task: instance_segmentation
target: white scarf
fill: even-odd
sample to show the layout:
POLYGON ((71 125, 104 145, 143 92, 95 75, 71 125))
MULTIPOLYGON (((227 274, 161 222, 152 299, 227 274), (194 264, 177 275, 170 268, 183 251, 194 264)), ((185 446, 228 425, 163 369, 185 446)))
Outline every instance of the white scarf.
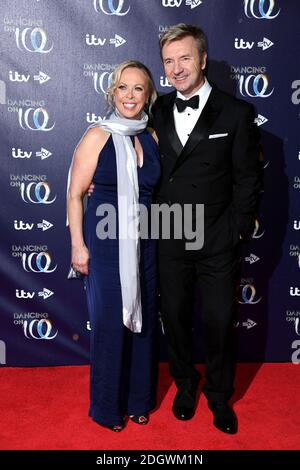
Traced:
POLYGON ((139 213, 139 192, 137 168, 137 158, 136 153, 131 141, 130 136, 134 136, 142 132, 147 127, 148 117, 143 111, 141 119, 137 120, 127 119, 119 116, 115 113, 111 114, 108 119, 103 120, 96 125, 111 133, 116 153, 117 179, 118 205, 119 239, 119 271, 122 297, 123 317, 123 324, 133 332, 141 332, 142 328, 142 318, 141 295, 139 266, 140 258, 139 213), (130 234, 127 232, 130 225, 130 234))

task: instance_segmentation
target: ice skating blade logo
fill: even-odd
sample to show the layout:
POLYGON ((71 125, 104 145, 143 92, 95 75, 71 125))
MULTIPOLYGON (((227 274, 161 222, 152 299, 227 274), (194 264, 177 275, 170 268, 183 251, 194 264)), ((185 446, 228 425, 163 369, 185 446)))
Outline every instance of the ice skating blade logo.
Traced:
POLYGON ((50 201, 49 198, 51 190, 49 184, 46 182, 31 182, 26 186, 23 181, 20 186, 20 189, 22 200, 27 203, 40 204, 52 204, 56 200, 56 196, 50 201))
POLYGON ((44 53, 49 53, 53 48, 53 43, 49 49, 45 49, 47 41, 47 35, 44 29, 36 27, 37 28, 26 28, 22 31, 17 27, 15 31, 17 47, 21 50, 25 50, 29 52, 44 53), (30 30, 32 32, 29 34, 30 30))
POLYGON ((18 113, 20 127, 23 129, 27 129, 35 131, 50 131, 55 127, 55 122, 51 127, 47 127, 49 119, 49 115, 47 109, 41 107, 35 108, 30 107, 25 110, 23 108, 19 108, 18 113))
POLYGON ((53 339, 57 336, 58 332, 57 330, 56 333, 51 336, 52 329, 52 325, 50 321, 51 320, 45 319, 38 320, 36 319, 29 322, 26 319, 23 324, 23 328, 25 337, 29 339, 35 339, 39 340, 42 339, 47 340, 51 340, 53 339))
POLYGON ((46 252, 34 252, 29 254, 25 253, 22 254, 22 265, 24 270, 28 272, 41 273, 53 273, 57 268, 57 264, 54 268, 50 269, 51 263, 52 262, 50 254, 46 252))
POLYGON ((240 304, 255 304, 259 303, 262 297, 256 300, 255 298, 256 296, 256 290, 253 284, 241 284, 240 287, 240 291, 242 300, 238 300, 240 304))
POLYGON ((260 74, 256 75, 252 74, 246 77, 244 75, 240 75, 239 80, 239 89, 242 96, 247 96, 255 98, 266 98, 272 95, 274 88, 267 94, 268 84, 269 86, 268 77, 264 74, 260 74))
POLYGON ((109 87, 111 83, 112 77, 112 73, 106 72, 104 72, 100 74, 97 73, 99 72, 94 72, 93 77, 94 89, 99 95, 102 91, 103 94, 107 94, 107 90, 109 87))
POLYGON ((105 14, 108 15, 125 16, 130 10, 130 5, 126 11, 122 11, 125 1, 126 0, 106 0, 104 3, 104 0, 94 0, 94 8, 96 12, 100 13, 101 11, 105 14))
POLYGON ((248 18, 263 19, 273 19, 277 17, 280 12, 280 8, 277 13, 272 15, 275 5, 275 0, 244 0, 244 10, 245 14, 248 18))

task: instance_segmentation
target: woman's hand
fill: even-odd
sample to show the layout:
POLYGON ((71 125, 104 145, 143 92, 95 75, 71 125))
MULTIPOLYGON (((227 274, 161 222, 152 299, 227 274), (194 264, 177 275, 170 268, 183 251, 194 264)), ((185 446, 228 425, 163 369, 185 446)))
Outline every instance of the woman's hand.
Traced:
POLYGON ((72 266, 75 270, 81 273, 81 274, 88 275, 88 271, 89 253, 87 247, 84 245, 80 246, 82 247, 77 247, 73 246, 72 249, 72 256, 71 260, 72 266))

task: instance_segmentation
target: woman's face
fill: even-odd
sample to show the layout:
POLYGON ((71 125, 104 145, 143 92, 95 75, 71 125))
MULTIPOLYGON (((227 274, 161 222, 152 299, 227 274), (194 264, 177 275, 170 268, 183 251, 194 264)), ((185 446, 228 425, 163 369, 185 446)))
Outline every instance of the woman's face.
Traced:
POLYGON ((114 103, 119 113, 124 117, 130 119, 139 119, 146 104, 148 102, 149 94, 148 78, 144 72, 138 68, 128 67, 122 73, 117 87, 114 92, 114 103))

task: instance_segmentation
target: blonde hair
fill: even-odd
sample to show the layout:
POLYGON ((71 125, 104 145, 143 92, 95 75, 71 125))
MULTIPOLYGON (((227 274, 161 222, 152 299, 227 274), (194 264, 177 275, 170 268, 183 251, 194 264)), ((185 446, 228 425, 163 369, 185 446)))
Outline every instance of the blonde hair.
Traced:
POLYGON ((170 27, 163 35, 160 39, 159 46, 160 44, 160 53, 162 58, 162 50, 165 45, 174 41, 182 39, 188 36, 190 36, 194 38, 197 44, 198 52, 199 52, 200 62, 202 62, 203 53, 205 53, 207 49, 207 44, 205 35, 203 31, 197 26, 183 23, 180 23, 170 27))
POLYGON ((114 107, 114 93, 120 81, 121 76, 124 70, 128 68, 136 68, 143 71, 147 78, 148 82, 149 100, 147 110, 151 114, 151 109, 154 103, 157 98, 157 94, 151 72, 144 64, 138 61, 134 60, 127 60, 118 65, 113 72, 111 82, 109 86, 107 91, 108 113, 112 111, 114 107))

